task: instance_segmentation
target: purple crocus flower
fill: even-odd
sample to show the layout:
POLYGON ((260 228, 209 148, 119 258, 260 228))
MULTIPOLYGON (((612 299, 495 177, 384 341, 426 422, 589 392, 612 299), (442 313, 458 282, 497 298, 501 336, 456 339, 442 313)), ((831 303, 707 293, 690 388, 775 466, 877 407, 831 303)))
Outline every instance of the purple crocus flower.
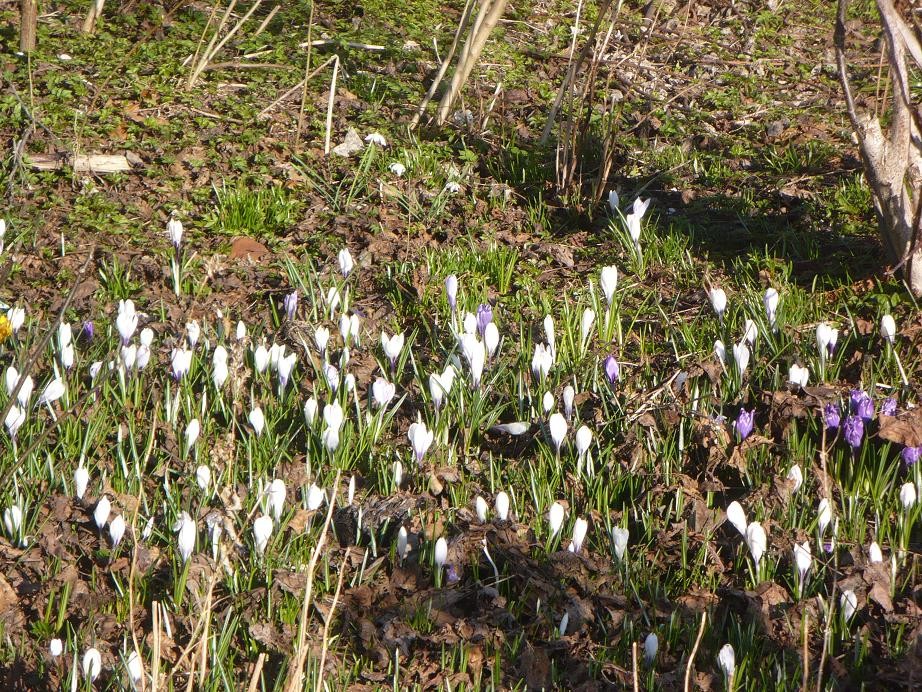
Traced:
POLYGON ((446 567, 446 575, 448 584, 453 584, 457 583, 460 579, 460 575, 458 570, 453 564, 447 564, 446 567))
POLYGON ((824 420, 826 428, 830 430, 838 429, 841 422, 841 415, 839 407, 835 404, 831 403, 827 403, 824 407, 823 412, 824 420))
POLYGON ((856 415, 847 416, 843 426, 843 434, 845 439, 854 450, 860 447, 864 434, 864 421, 860 416, 856 415))
POLYGON ((860 389, 855 389, 851 391, 849 401, 849 407, 852 414, 857 416, 867 422, 873 419, 874 413, 874 406, 873 401, 869 395, 860 389))
POLYGON ((456 275, 452 274, 445 279, 445 289, 448 302, 452 312, 456 311, 456 307, 458 284, 458 280, 456 275))
POLYGON ((293 320, 297 309, 298 301, 298 295, 297 291, 292 291, 291 293, 286 295, 284 299, 284 307, 287 319, 289 320, 293 320))
POLYGON ((886 416, 895 416, 897 409, 897 401, 895 397, 887 397, 881 404, 879 415, 886 416))
POLYGON ((606 376, 610 384, 614 384, 619 379, 620 373, 620 367, 615 356, 611 354, 605 358, 603 364, 606 376))
POLYGON ((80 334, 85 341, 90 342, 93 340, 95 333, 95 329, 93 321, 87 319, 83 324, 80 334))
POLYGON ((482 337, 487 325, 493 321, 493 313, 492 308, 489 303, 482 303, 477 310, 477 326, 478 332, 482 337))
POLYGON ((747 438, 752 432, 754 428, 754 418, 755 410, 747 411, 745 409, 741 409, 738 417, 733 425, 741 442, 747 438))
POLYGON ((902 460, 907 467, 912 466, 917 463, 922 455, 922 447, 905 447, 901 452, 901 456, 902 460))

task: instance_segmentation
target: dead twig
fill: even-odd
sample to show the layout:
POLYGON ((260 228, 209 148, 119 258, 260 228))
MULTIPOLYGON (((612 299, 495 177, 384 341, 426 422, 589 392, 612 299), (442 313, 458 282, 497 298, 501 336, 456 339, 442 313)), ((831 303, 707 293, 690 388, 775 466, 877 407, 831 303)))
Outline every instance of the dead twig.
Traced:
POLYGON ((704 634, 707 616, 707 611, 703 611, 699 628, 694 645, 690 653, 686 669, 684 681, 684 692, 690 692, 691 676, 696 655, 704 634))

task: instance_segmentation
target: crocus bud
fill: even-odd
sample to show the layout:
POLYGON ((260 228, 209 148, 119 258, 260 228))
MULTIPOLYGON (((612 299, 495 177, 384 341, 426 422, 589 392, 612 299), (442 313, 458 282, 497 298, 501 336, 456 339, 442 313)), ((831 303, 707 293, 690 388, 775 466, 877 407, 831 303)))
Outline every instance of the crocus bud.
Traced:
POLYGON ((644 659, 647 666, 651 666, 655 659, 658 649, 658 638, 655 633, 651 633, 645 638, 644 645, 644 659))
POLYGON ((800 583, 803 584, 805 578, 812 565, 812 555, 809 541, 806 541, 802 544, 795 543, 793 550, 794 558, 798 573, 800 583))
POLYGON ((881 317, 880 328, 881 336, 889 343, 893 344, 895 340, 896 330, 895 320, 889 313, 881 317))
POLYGON ((720 339, 714 341, 714 352, 720 363, 722 367, 726 368, 726 349, 724 344, 720 339))
POLYGON ((477 320, 477 330, 480 335, 483 336, 486 326, 493 322, 493 315, 492 306, 488 303, 483 303, 478 306, 476 318, 477 320))
POLYGON ((89 474, 87 470, 81 463, 74 472, 74 491, 77 499, 82 499, 86 491, 89 480, 89 474))
POLYGON ((851 446, 853 450, 857 450, 861 445, 864 434, 864 421, 860 416, 854 415, 848 415, 843 426, 843 436, 847 443, 851 446))
POLYGON ((257 437, 261 436, 265 425, 265 418, 262 410, 258 405, 251 410, 248 416, 248 420, 254 431, 257 437))
POLYGON ((587 426, 583 425, 577 430, 575 437, 576 447, 578 456, 581 460, 588 450, 592 442, 592 431, 587 426))
POLYGON ((380 408, 385 407, 392 401, 396 393, 396 386, 382 377, 378 377, 372 385, 372 396, 375 406, 380 408))
POLYGON ((304 404, 303 411, 306 425, 312 428, 317 417, 318 407, 318 400, 314 397, 309 397, 304 404))
POLYGON ((744 441, 752 432, 754 428, 754 418, 755 410, 747 411, 742 408, 733 426, 736 432, 740 442, 744 441))
POLYGON ((425 423, 420 422, 416 422, 410 425, 408 432, 408 437, 414 452, 417 463, 421 464, 423 457, 433 442, 434 436, 433 432, 426 427, 425 423))
POLYGON ((66 390, 64 379, 57 377, 46 385, 38 399, 38 405, 53 403, 62 397, 66 390))
POLYGON ((601 270, 600 279, 600 285, 606 300, 609 307, 611 306, 614 294, 617 288, 618 278, 618 272, 616 266, 606 266, 601 270))
POLYGON ((483 337, 483 342, 488 356, 492 358, 497 350, 499 342, 499 334, 497 326, 494 322, 490 322, 485 326, 483 337))
POLYGON ((550 507, 548 511, 548 520, 551 538, 552 537, 556 536, 562 527, 565 513, 564 507, 560 503, 555 501, 550 507))
POLYGON ((4 526, 10 538, 12 539, 16 538, 22 525, 23 515, 22 508, 15 504, 5 510, 3 516, 4 526))
POLYGON ((620 377, 620 367, 617 360, 613 354, 609 354, 603 362, 603 366, 606 377, 610 385, 614 385, 620 377))
POLYGON ((750 359, 750 352, 746 344, 742 342, 733 346, 734 361, 737 369, 738 374, 742 377, 747 370, 750 359))
POLYGON ((583 544, 588 528, 588 522, 582 518, 577 518, 574 525, 570 546, 568 548, 569 552, 579 553, 583 544))
POLYGON ((712 307, 717 315, 722 321, 727 304, 727 297, 725 291, 720 288, 712 287, 708 293, 712 307))
POLYGON ((136 650, 132 650, 126 660, 126 668, 130 679, 134 687, 138 688, 143 676, 143 664, 140 656, 136 650))
POLYGON ((777 311, 780 297, 778 291, 770 286, 765 292, 763 298, 763 302, 768 322, 773 329, 776 325, 777 311))
POLYGON ((609 208, 612 213, 616 212, 618 210, 620 201, 619 196, 616 190, 613 189, 608 192, 608 200, 609 208))
POLYGON ((124 517, 121 515, 117 515, 111 522, 109 526, 110 539, 112 543, 113 548, 117 548, 121 541, 125 533, 126 527, 126 523, 124 517))
POLYGON ((274 517, 275 521, 280 521, 284 508, 285 501, 287 496, 287 490, 283 480, 276 478, 270 483, 266 493, 266 501, 268 513, 274 517))
POLYGON ((480 522, 484 524, 487 520, 488 514, 488 506, 486 500, 482 497, 478 495, 475 499, 475 508, 477 517, 480 522))
POLYGON ((283 305, 287 320, 291 321, 296 317, 298 302, 299 298, 297 290, 285 295, 283 302, 283 305))
POLYGON ((744 325, 744 341, 748 343, 751 348, 755 346, 755 343, 758 337, 758 328, 756 324, 753 320, 746 318, 744 325))
POLYGON ((273 521, 271 517, 267 515, 262 515, 254 521, 253 530, 254 538, 257 552, 260 556, 264 554, 273 530, 273 521))
POLYGON ((452 312, 456 311, 457 303, 458 280, 456 275, 452 274, 445 279, 445 287, 446 297, 452 312))
POLYGON ((542 406, 544 414, 546 415, 550 413, 554 406, 555 401, 553 395, 548 391, 543 394, 542 400, 542 406))
POLYGON ((444 537, 440 537, 436 542, 434 552, 434 561, 437 569, 441 570, 447 560, 448 546, 444 537))
POLYGON ((188 423, 184 433, 185 437, 186 445, 187 450, 191 450, 194 446, 199 437, 201 428, 200 423, 197 419, 192 419, 188 423))
POLYGON ((496 496, 495 501, 495 510, 500 521, 507 521, 509 516, 510 499, 507 493, 501 490, 496 496))
POLYGON ((550 417, 548 422, 550 435, 555 448, 556 453, 559 454, 563 442, 567 431, 567 422, 563 415, 559 413, 553 413, 550 417))
POLYGON ((824 534, 832 520, 833 516, 831 504, 827 498, 822 498, 819 503, 817 511, 818 525, 820 535, 824 534))
POLYGON ((183 562, 188 561, 194 551, 197 529, 195 522, 187 512, 183 511, 179 519, 174 525, 174 529, 177 533, 177 547, 183 562))
POLYGON ((348 248, 342 248, 338 254, 338 260, 340 271, 344 278, 349 276, 354 267, 354 262, 351 254, 348 248))
POLYGON ((718 656, 718 664, 728 682, 728 688, 731 688, 730 681, 732 681, 735 671, 735 653, 731 644, 727 643, 720 650, 718 656))
POLYGON ((794 464, 789 471, 785 479, 793 483, 793 492, 797 492, 802 485, 804 480, 802 470, 798 464, 794 464))
POLYGON ((84 654, 82 660, 82 670, 84 678, 92 682, 98 677, 102 669, 102 664, 100 652, 95 648, 89 648, 84 654))
POLYGON ((565 417, 569 420, 572 419, 575 396, 575 390, 573 386, 568 384, 564 389, 563 393, 564 413, 565 417))
POLYGON ((728 521, 738 530, 741 535, 745 537, 748 525, 748 524, 745 512, 739 502, 733 500, 727 508, 726 513, 728 521))
POLYGON ((788 381, 802 388, 806 387, 809 381, 809 369, 806 367, 802 367, 796 364, 792 364, 789 369, 788 381))
POLYGON ((874 564, 883 562, 883 557, 881 549, 879 545, 875 540, 869 545, 868 554, 869 563, 874 564))
POLYGON ((63 644, 61 638, 55 638, 50 641, 49 646, 49 652, 52 657, 56 658, 62 654, 63 650, 63 644))
POLYGON ((183 225, 179 219, 174 216, 172 216, 167 224, 167 234, 170 241, 177 250, 180 246, 184 230, 183 225))
POLYGON ((550 315, 546 315, 543 321, 543 326, 549 353, 550 353, 552 360, 556 360, 556 354, 555 329, 553 319, 550 315))
POLYGON ((398 532, 397 545, 397 555, 400 560, 404 559, 408 551, 408 534, 405 527, 401 526, 398 532))
POLYGON ((915 484, 912 482, 906 482, 901 487, 899 495, 901 503, 904 509, 908 511, 910 509, 916 504, 917 498, 917 494, 915 484))
POLYGON ((619 562, 623 562, 629 539, 629 533, 628 529, 615 526, 612 529, 612 536, 615 554, 615 555, 619 562))
POLYGON ((94 511, 94 520, 98 529, 102 530, 108 520, 111 509, 111 504, 106 495, 103 495, 97 503, 97 505, 94 511))
POLYGON ((205 465, 199 465, 196 470, 196 481, 199 488, 205 493, 209 488, 211 483, 211 471, 209 467, 205 465))
POLYGON ((583 312, 581 318, 580 326, 581 344, 585 345, 588 341, 595 318, 595 313, 592 309, 587 307, 583 312))
POLYGON ((853 590, 844 590, 840 597, 840 606, 845 620, 848 621, 853 617, 857 610, 857 596, 853 590))
POLYGON ((766 550, 767 546, 767 536, 765 530, 759 522, 751 522, 747 528, 745 536, 755 567, 756 571, 758 571, 760 561, 766 550))

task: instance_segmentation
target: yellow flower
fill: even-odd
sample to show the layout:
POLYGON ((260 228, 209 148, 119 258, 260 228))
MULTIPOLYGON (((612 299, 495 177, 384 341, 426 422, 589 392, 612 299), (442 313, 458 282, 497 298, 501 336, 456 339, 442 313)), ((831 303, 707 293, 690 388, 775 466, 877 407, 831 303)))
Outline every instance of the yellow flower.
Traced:
POLYGON ((9 319, 4 315, 0 314, 0 342, 4 341, 11 336, 12 332, 12 328, 9 319))

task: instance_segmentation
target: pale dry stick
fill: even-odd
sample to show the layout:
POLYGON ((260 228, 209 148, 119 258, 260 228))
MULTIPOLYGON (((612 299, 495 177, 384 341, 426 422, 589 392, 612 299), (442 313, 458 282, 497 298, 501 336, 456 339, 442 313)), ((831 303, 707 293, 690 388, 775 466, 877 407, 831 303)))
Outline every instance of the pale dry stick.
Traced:
POLYGON ((327 654, 329 641, 329 631, 332 623, 335 610, 340 594, 346 569, 345 558, 340 570, 336 589, 335 590, 333 600, 324 625, 321 654, 318 670, 318 677, 315 692, 322 692, 323 688, 323 683, 325 662, 327 654))
POLYGON ((247 12, 213 49, 204 56, 200 64, 194 72, 191 79, 193 84, 208 65, 226 44, 239 30, 243 25, 252 15, 262 2, 262 0, 256 0, 247 12))
MULTIPOLYGON (((382 52, 387 49, 384 45, 376 44, 371 44, 353 41, 347 41, 343 44, 348 48, 366 50, 372 52, 382 52)), ((316 48, 334 45, 339 45, 339 42, 329 39, 318 39, 307 42, 303 42, 298 45, 299 48, 305 48, 309 45, 316 48)))
POLYGON ((281 5, 276 5, 269 13, 263 21, 252 35, 251 38, 255 38, 259 36, 266 29, 268 25, 278 12, 281 8, 281 5))
POLYGON ((833 580, 832 587, 832 591, 830 595, 826 611, 826 623, 823 635, 823 644, 817 672, 817 692, 822 692, 822 686, 823 672, 828 651, 828 646, 831 633, 831 628, 835 598, 836 584, 833 580))
MULTIPOLYGON (((302 682, 304 667, 307 655, 306 636, 307 625, 313 586, 313 580, 320 554, 326 542, 326 538, 336 501, 335 491, 329 500, 327 515, 319 537, 311 556, 308 566, 304 601, 299 620, 299 631, 297 645, 295 651, 296 660, 294 667, 290 668, 283 692, 296 692, 302 688, 302 682)), ((332 488, 338 488, 341 477, 341 469, 338 468, 332 488)))
POLYGON ((103 11, 105 0, 94 0, 84 20, 82 27, 82 33, 89 34, 94 32, 96 27, 97 22, 103 11))
POLYGON ((336 86, 340 62, 338 55, 335 55, 330 87, 326 119, 325 133, 324 154, 329 156, 331 145, 331 136, 333 109, 335 97, 336 86))
POLYGON ((36 44, 37 22, 37 0, 22 0, 21 5, 20 40, 20 50, 25 53, 30 53, 35 50, 36 44))
POLYGON ((261 652, 258 657, 254 666, 254 670, 248 686, 248 692, 256 692, 259 686, 259 680, 264 664, 266 656, 265 652, 261 652))
POLYGON ((206 603, 206 617, 204 631, 201 639, 200 672, 199 684, 203 689, 205 684, 205 677, 207 673, 208 665, 208 645, 211 619, 214 605, 214 601, 213 594, 215 582, 217 581, 217 571, 209 588, 208 597, 206 603))
POLYGON ((493 29, 505 10, 507 0, 494 0, 490 6, 490 11, 472 37, 470 48, 463 62, 459 62, 449 90, 443 96, 438 110, 437 121, 439 125, 444 123, 453 103, 459 95, 464 85, 467 81, 493 29))
POLYGON ((152 648, 152 655, 151 688, 152 692, 157 692, 159 681, 160 662, 161 652, 160 629, 160 610, 158 601, 153 601, 151 606, 152 612, 153 643, 152 648))
MULTIPOLYGON (((197 58, 192 63, 192 70, 186 85, 187 90, 191 88, 195 79, 195 67, 203 61, 206 61, 207 57, 214 46, 221 32, 224 28, 232 11, 236 4, 236 0, 232 0, 226 9, 220 21, 214 31, 203 54, 196 53, 197 58)), ((202 39, 204 39, 208 26, 203 32, 202 39)), ((218 5, 218 0, 216 0, 215 9, 218 5)))
MULTIPOLYGON (((195 52, 189 61, 191 65, 196 65, 200 54, 202 45, 216 15, 219 7, 220 0, 215 0, 214 4, 213 4, 211 13, 197 44, 195 52)), ((183 67, 186 64, 184 60, 183 67)))
POLYGON ((802 683, 801 692, 807 692, 808 688, 809 666, 809 650, 808 645, 809 623, 809 611, 804 610, 803 631, 803 641, 802 648, 803 664, 802 683))
POLYGON ((441 115, 442 104, 449 95, 460 89, 458 85, 462 73, 471 53, 471 48, 481 27, 493 0, 483 0, 478 11, 466 40, 462 46, 458 58, 448 89, 442 96, 439 107, 437 110, 437 124, 442 125, 441 115))
MULTIPOLYGON (((263 117, 276 108, 280 104, 291 96, 305 85, 305 81, 302 80, 285 92, 279 97, 260 112, 256 117, 263 117)), ((320 66, 307 75, 307 81, 313 77, 335 60, 339 56, 332 56, 320 66)))
POLYGON ((702 612, 701 621, 695 642, 689 656, 684 681, 684 692, 689 692, 690 688, 692 670, 697 652, 704 634, 706 622, 706 616, 707 612, 706 610, 702 612))
POLYGON ((638 660, 637 653, 637 643, 635 640, 632 644, 632 670, 633 686, 634 692, 639 692, 638 660))
MULTIPOLYGON (((548 141, 559 111, 570 84, 572 82, 591 49, 591 41, 587 40, 580 52, 575 62, 570 62, 568 68, 554 102, 551 107, 540 141, 543 145, 548 141)), ((608 14, 611 4, 611 0, 604 0, 599 9, 595 24, 590 36, 594 37, 597 33, 599 24, 604 16, 608 14)))
POLYGON ((474 0, 467 0, 462 16, 454 36, 453 41, 446 56, 442 61, 438 72, 412 120, 410 124, 410 130, 414 129, 418 124, 427 107, 441 82, 456 51, 462 35, 468 24, 473 8, 474 0))
MULTIPOLYGON (((145 692, 146 686, 146 677, 144 673, 144 663, 134 625, 135 619, 135 603, 133 586, 137 571, 138 538, 139 534, 137 524, 140 508, 144 494, 143 484, 141 484, 140 491, 132 518, 132 524, 134 541, 128 586, 129 596, 129 624, 133 646, 139 657, 142 672, 141 677, 141 692, 145 692)), ((157 427, 157 419, 156 412, 159 408, 159 398, 154 408, 154 413, 147 445, 139 466, 145 469, 155 442, 155 435, 157 427)))
POLYGON ((310 69, 312 53, 312 33, 315 3, 311 2, 308 24, 307 51, 304 74, 304 78, 302 82, 303 86, 296 129, 294 146, 296 150, 299 145, 301 132, 303 127, 307 96, 308 85, 310 77, 310 69))

